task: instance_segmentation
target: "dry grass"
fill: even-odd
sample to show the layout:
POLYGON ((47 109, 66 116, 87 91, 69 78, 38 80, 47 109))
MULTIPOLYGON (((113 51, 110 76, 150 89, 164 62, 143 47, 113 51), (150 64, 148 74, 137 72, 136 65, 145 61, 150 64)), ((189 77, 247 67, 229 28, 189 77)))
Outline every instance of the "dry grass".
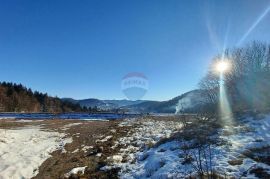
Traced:
POLYGON ((264 163, 268 165, 270 165, 270 146, 264 146, 266 147, 256 148, 252 148, 243 152, 243 156, 244 154, 245 156, 250 158, 258 162, 264 163))
POLYGON ((262 168, 259 167, 259 168, 252 169, 250 172, 251 174, 255 174, 256 177, 265 179, 269 179, 270 178, 270 174, 268 174, 266 170, 262 168))
POLYGON ((234 159, 236 160, 232 160, 228 161, 229 164, 234 166, 237 165, 242 165, 243 163, 243 159, 234 159))

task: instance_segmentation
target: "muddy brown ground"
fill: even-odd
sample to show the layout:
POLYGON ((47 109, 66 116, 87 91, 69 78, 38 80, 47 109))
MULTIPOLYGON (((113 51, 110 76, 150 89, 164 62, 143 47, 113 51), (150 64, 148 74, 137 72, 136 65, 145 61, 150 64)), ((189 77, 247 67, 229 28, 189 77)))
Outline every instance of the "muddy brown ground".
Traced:
POLYGON ((118 138, 126 135, 129 130, 129 127, 119 127, 118 124, 123 120, 107 121, 95 121, 61 120, 50 120, 27 122, 20 122, 13 120, 2 120, 0 123, 0 128, 14 128, 30 126, 41 126, 44 131, 55 131, 66 134, 66 137, 72 137, 72 142, 65 145, 65 152, 62 150, 58 150, 51 153, 51 157, 46 160, 39 168, 39 173, 33 179, 60 179, 65 178, 64 174, 68 173, 72 168, 88 166, 87 167, 84 175, 71 176, 70 178, 117 178, 117 169, 110 171, 103 171, 99 169, 106 165, 106 158, 113 155, 113 154, 118 152, 119 148, 112 149, 111 147, 118 138), (112 136, 112 138, 104 142, 97 141, 103 139, 107 136, 112 136), (80 123, 79 125, 75 125, 64 129, 64 126, 73 123, 80 123), (90 146, 94 147, 86 150, 82 150, 84 146, 90 146))
MULTIPOLYGON (((114 169, 110 171, 103 171, 99 169, 107 164, 107 157, 113 156, 113 155, 118 153, 123 146, 118 146, 115 148, 111 148, 116 140, 124 136, 130 131, 131 126, 119 127, 119 123, 123 120, 105 121, 93 121, 71 120, 59 120, 56 119, 52 120, 35 120, 28 122, 19 122, 19 120, 0 120, 0 128, 17 128, 29 126, 40 126, 45 131, 54 131, 66 134, 66 137, 72 138, 72 143, 69 143, 64 146, 65 152, 61 150, 54 151, 51 155, 52 157, 48 158, 39 168, 39 173, 33 179, 60 179, 65 178, 64 174, 68 173, 72 168, 87 166, 84 175, 71 176, 70 178, 117 178, 118 169, 114 169), (107 136, 113 136, 108 141, 102 142, 97 142, 97 141, 105 138, 107 136), (79 123, 81 124, 65 128, 66 125, 75 123, 79 123), (85 151, 83 150, 84 146, 91 146, 94 148, 90 148, 85 151)), ((153 120, 164 120, 171 121, 180 120, 179 117, 160 117, 146 116, 153 120)))

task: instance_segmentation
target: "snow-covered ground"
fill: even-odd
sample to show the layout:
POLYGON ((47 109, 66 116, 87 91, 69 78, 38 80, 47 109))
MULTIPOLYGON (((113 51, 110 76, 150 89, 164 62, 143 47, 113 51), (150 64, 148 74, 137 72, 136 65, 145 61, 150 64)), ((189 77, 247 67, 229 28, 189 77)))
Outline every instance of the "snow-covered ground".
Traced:
POLYGON ((119 146, 124 146, 117 155, 107 158, 113 165, 103 167, 103 170, 109 169, 113 167, 121 167, 120 178, 130 178, 138 176, 139 177, 143 176, 143 170, 141 161, 145 158, 144 153, 150 149, 153 146, 162 139, 170 137, 174 133, 180 130, 182 126, 181 122, 165 121, 158 121, 147 119, 139 119, 141 120, 133 119, 134 120, 129 119, 121 123, 120 126, 124 127, 127 126, 133 126, 132 130, 128 134, 127 136, 119 139, 112 148, 119 146))
MULTIPOLYGON (((113 147, 122 146, 119 153, 108 158, 108 160, 112 165, 101 168, 104 170, 112 168, 120 168, 119 178, 183 178, 193 175, 196 175, 196 171, 194 167, 194 161, 187 164, 185 161, 186 151, 181 148, 185 145, 191 145, 193 141, 174 140, 170 140, 159 142, 159 145, 154 145, 164 137, 169 137, 174 133, 180 130, 182 126, 180 122, 147 120, 127 120, 122 123, 121 126, 134 126, 133 130, 129 132, 129 135, 118 140, 113 147)), ((217 129, 218 138, 222 139, 223 143, 218 145, 213 145, 211 148, 212 161, 211 161, 213 169, 220 175, 228 177, 256 178, 254 173, 250 173, 251 169, 256 168, 261 168, 270 175, 270 166, 244 154, 248 151, 254 151, 263 147, 269 147, 270 143, 270 115, 264 117, 261 119, 254 119, 250 117, 247 117, 240 122, 237 126, 225 126, 221 129, 217 129)), ((197 154, 197 149, 192 149, 188 151, 192 154, 197 154)), ((270 155, 270 151, 257 154, 260 155, 270 155)), ((204 158, 202 163, 205 163, 204 158)))
POLYGON ((51 132, 43 131, 40 127, 36 126, 28 126, 28 127, 9 129, 0 129, 0 179, 14 178, 30 178, 34 176, 38 173, 38 168, 46 159, 50 157, 50 153, 58 149, 63 149, 65 144, 73 142, 71 138, 65 138, 65 135, 57 132, 51 132))
MULTIPOLYGON (((252 168, 259 167, 265 169, 270 175, 270 166, 264 163, 258 162, 249 157, 245 156, 245 153, 253 150, 255 151, 260 148, 267 147, 270 149, 270 115, 266 115, 261 119, 253 119, 252 117, 248 117, 242 120, 241 123, 243 125, 235 126, 234 131, 231 135, 224 135, 226 132, 227 134, 232 130, 226 125, 221 132, 221 138, 228 142, 231 145, 226 145, 218 146, 214 149, 216 154, 215 158, 216 162, 216 169, 230 176, 233 176, 238 178, 243 175, 243 173, 247 171, 252 168), (241 158, 243 160, 242 164, 232 166, 228 164, 229 161, 241 158)), ((258 155, 270 155, 270 150, 268 150, 268 153, 261 153, 258 155)), ((254 175, 250 174, 247 174, 247 178, 254 178, 254 175)))

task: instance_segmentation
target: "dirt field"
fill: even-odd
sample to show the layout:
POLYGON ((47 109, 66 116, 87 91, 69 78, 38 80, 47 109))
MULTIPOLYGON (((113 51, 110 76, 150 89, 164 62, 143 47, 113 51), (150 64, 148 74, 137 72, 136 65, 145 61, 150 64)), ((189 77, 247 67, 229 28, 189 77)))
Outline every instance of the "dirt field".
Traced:
POLYGON ((87 166, 84 175, 78 176, 70 176, 70 178, 117 178, 117 170, 106 172, 98 170, 105 165, 107 157, 118 151, 118 148, 112 149, 113 141, 120 137, 125 135, 129 131, 128 127, 124 128, 117 127, 121 120, 109 121, 95 121, 61 120, 48 120, 40 121, 20 122, 13 120, 0 120, 0 127, 5 129, 25 127, 30 126, 41 126, 44 131, 56 131, 61 133, 65 133, 68 137, 72 137, 72 143, 66 144, 64 152, 60 150, 55 151, 51 154, 52 156, 43 163, 39 168, 39 173, 33 178, 40 179, 65 178, 65 174, 69 172, 72 168, 87 166), (107 136, 112 136, 107 140, 102 140, 107 136))
MULTIPOLYGON (((40 127, 42 131, 51 131, 65 134, 67 138, 72 138, 72 142, 64 145, 64 152, 62 148, 51 153, 51 157, 46 160, 39 166, 37 175, 33 179, 53 179, 76 178, 118 178, 118 169, 116 168, 104 171, 99 169, 109 164, 107 158, 119 153, 120 149, 126 148, 127 146, 121 144, 114 147, 115 142, 124 137, 131 136, 134 131, 133 129, 139 124, 134 124, 131 126, 127 125, 123 126, 119 125, 124 120, 102 121, 94 121, 72 120, 13 120, 10 119, 6 120, 0 120, 0 129, 18 129, 26 127, 32 128, 33 127, 40 127), (67 177, 67 173, 73 169, 79 167, 84 167, 87 166, 85 169, 84 174, 71 175, 67 177)), ((147 116, 146 119, 157 121, 179 121, 179 117, 155 117, 147 116)))

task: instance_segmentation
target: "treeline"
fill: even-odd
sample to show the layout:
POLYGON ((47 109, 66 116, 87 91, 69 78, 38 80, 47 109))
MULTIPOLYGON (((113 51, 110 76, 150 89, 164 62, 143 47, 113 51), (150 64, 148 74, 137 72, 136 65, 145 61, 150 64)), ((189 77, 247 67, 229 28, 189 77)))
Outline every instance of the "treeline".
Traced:
POLYGON ((74 104, 70 102, 66 101, 62 101, 61 98, 48 96, 46 93, 41 93, 37 91, 32 91, 31 89, 19 84, 4 82, 0 82, 0 112, 47 112, 51 113, 74 112, 97 112, 97 108, 90 108, 82 107, 78 104, 74 104))
POLYGON ((200 88, 203 89, 208 100, 207 104, 205 109, 212 110, 213 113, 218 111, 220 79, 220 76, 214 68, 215 64, 222 59, 226 60, 230 65, 229 69, 223 76, 224 80, 223 84, 224 84, 229 103, 231 107, 233 112, 242 112, 247 110, 268 111, 270 110, 270 45, 265 43, 257 42, 252 42, 244 47, 231 49, 226 50, 224 54, 220 54, 214 58, 209 68, 207 75, 201 80, 200 84, 200 88))

